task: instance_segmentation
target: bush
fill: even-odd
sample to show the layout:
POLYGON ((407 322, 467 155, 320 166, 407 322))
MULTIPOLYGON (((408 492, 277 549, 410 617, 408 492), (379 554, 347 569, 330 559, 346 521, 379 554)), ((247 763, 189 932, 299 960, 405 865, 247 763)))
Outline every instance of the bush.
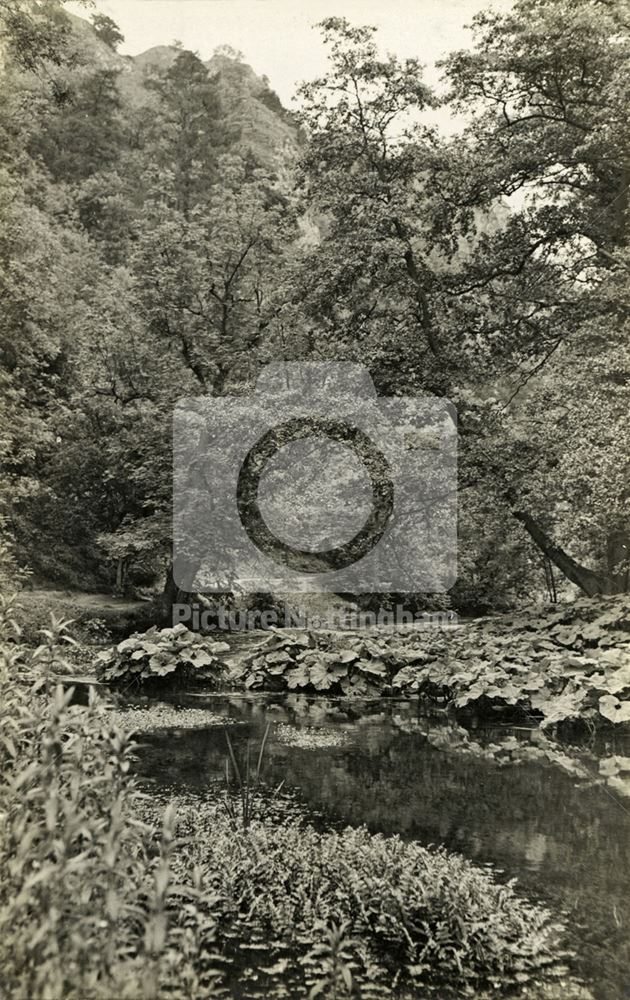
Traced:
POLYGON ((159 630, 154 627, 143 633, 137 633, 115 646, 98 654, 96 658, 97 676, 106 683, 128 687, 198 685, 214 688, 219 686, 227 667, 218 654, 229 651, 229 644, 222 642, 209 642, 180 623, 172 628, 159 630))
POLYGON ((416 651, 402 647, 398 649, 386 639, 378 637, 320 632, 285 632, 279 629, 262 642, 244 662, 242 677, 247 688, 252 689, 300 691, 338 695, 378 697, 382 694, 391 693, 393 676, 416 655, 416 651))

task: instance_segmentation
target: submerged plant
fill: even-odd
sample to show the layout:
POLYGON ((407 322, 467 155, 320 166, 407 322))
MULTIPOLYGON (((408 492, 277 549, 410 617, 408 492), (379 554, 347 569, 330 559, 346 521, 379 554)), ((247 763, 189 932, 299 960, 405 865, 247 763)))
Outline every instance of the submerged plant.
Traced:
MULTIPOLYGON (((228 729, 224 729, 228 751, 225 763, 226 792, 224 802, 226 812, 235 828, 242 826, 243 830, 249 827, 255 815, 259 815, 261 806, 260 795, 261 771, 265 749, 271 725, 267 724, 259 749, 255 768, 252 764, 251 756, 252 752, 251 742, 247 740, 244 768, 239 767, 228 729), (241 808, 237 807, 233 792, 236 784, 236 801, 241 808)), ((272 793, 271 797, 277 795, 285 782, 281 782, 272 793)))

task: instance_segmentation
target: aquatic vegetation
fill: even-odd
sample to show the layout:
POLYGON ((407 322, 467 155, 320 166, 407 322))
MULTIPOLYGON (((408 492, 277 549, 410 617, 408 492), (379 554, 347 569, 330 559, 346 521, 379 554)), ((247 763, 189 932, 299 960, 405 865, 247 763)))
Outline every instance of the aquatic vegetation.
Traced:
POLYGON ((307 987, 311 978, 314 980, 308 995, 308 1000, 314 1000, 318 996, 322 995, 334 1000, 356 996, 353 970, 356 966, 352 956, 358 944, 348 937, 349 923, 345 922, 339 925, 334 922, 328 925, 323 923, 315 924, 314 931, 321 933, 321 940, 316 943, 304 960, 305 967, 313 966, 312 977, 306 976, 307 987))
MULTIPOLYGON (((365 995, 406 995, 405 990, 422 988, 440 990, 439 995, 466 996, 471 988, 515 986, 547 982, 566 975, 561 946, 561 928, 552 922, 548 913, 519 897, 512 883, 499 884, 490 872, 444 850, 429 850, 401 839, 371 834, 364 828, 322 833, 299 821, 276 827, 254 822, 238 835, 218 805, 177 802, 183 846, 175 865, 185 871, 198 864, 217 901, 219 931, 229 951, 230 943, 249 942, 251 950, 239 953, 239 962, 251 967, 251 978, 259 983, 260 995, 274 995, 263 971, 273 981, 273 968, 282 969, 282 985, 293 984, 296 996, 306 996, 316 941, 322 941, 322 928, 337 926, 335 979, 347 982, 338 966, 341 960, 365 995), (343 946, 338 930, 343 927, 343 946)), ((333 942, 328 938, 329 958, 333 962, 333 942)))
POLYGON ((626 595, 592 600, 586 599, 545 612, 533 611, 472 622, 458 627, 409 629, 377 636, 344 632, 272 632, 244 662, 242 678, 249 689, 301 691, 349 696, 379 696, 393 694, 417 696, 460 710, 473 708, 481 712, 511 711, 540 720, 544 729, 572 720, 581 720, 594 727, 630 722, 630 599, 626 595))
POLYGON ((386 637, 317 631, 292 632, 274 629, 244 661, 241 676, 247 688, 253 690, 281 690, 361 697, 378 696, 391 690, 392 677, 402 666, 421 657, 417 651, 398 649, 386 637))
POLYGON ((97 655, 96 660, 97 677, 107 684, 128 688, 176 686, 184 684, 217 688, 224 677, 228 667, 219 656, 229 651, 229 644, 222 642, 212 642, 189 630, 181 623, 172 628, 160 629, 154 627, 143 633, 138 633, 97 655))
POLYGON ((255 767, 252 763, 252 751, 251 740, 246 743, 245 760, 241 768, 238 762, 229 732, 226 727, 225 732, 228 755, 225 762, 226 793, 223 803, 226 813, 234 829, 247 829, 253 820, 265 818, 270 804, 281 789, 285 782, 281 782, 269 795, 261 795, 261 773, 266 745, 271 725, 267 724, 260 744, 255 767))
POLYGON ((624 648, 590 647, 576 651, 564 648, 553 648, 552 640, 527 638, 507 643, 504 636, 492 631, 488 634, 466 635, 464 643, 460 635, 450 643, 447 654, 428 664, 408 666, 394 678, 394 687, 402 692, 433 698, 439 694, 456 709, 475 708, 483 711, 513 709, 525 716, 540 719, 542 728, 546 729, 571 720, 582 720, 593 726, 630 721, 630 642, 624 648))
POLYGON ((322 749, 338 747, 346 745, 350 738, 347 733, 328 728, 311 726, 297 729, 293 726, 284 724, 279 724, 276 731, 276 737, 283 745, 298 747, 302 749, 322 749))
POLYGON ((217 715, 206 709, 175 706, 164 703, 152 703, 150 707, 131 705, 124 708, 112 708, 109 713, 110 722, 130 734, 137 734, 162 729, 181 729, 204 728, 211 726, 221 726, 233 720, 217 715))

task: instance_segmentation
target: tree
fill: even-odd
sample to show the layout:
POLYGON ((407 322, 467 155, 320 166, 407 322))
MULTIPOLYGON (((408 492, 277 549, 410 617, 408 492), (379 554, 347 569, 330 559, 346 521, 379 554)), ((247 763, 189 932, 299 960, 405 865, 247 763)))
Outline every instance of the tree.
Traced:
POLYGON ((515 301, 526 303, 530 345, 512 372, 501 432, 507 440, 522 437, 527 420, 531 431, 519 461, 510 463, 511 475, 503 495, 537 547, 576 585, 588 594, 628 590, 630 535, 626 411, 628 399, 628 185, 630 181, 630 136, 627 126, 627 78, 630 59, 630 9, 627 3, 611 4, 582 0, 569 6, 554 0, 522 0, 507 14, 481 14, 475 20, 475 51, 455 53, 444 64, 453 87, 450 101, 473 117, 465 137, 480 205, 519 191, 503 241, 485 240, 471 263, 472 286, 500 293, 505 302, 492 305, 502 317, 515 301), (581 559, 567 554, 579 538, 581 559), (533 426, 539 436, 536 444, 530 439, 533 426), (554 532, 566 541, 554 541, 554 532))
POLYGON ((97 13, 92 16, 91 22, 98 38, 114 51, 124 41, 124 37, 120 31, 118 26, 114 20, 105 14, 97 13))
POLYGON ((199 58, 189 50, 181 50, 169 68, 148 78, 146 85, 158 95, 159 101, 156 114, 147 144, 155 164, 155 180, 158 184, 160 176, 166 170, 171 178, 164 195, 174 199, 173 205, 186 216, 194 204, 204 201, 205 194, 216 178, 217 158, 225 150, 229 139, 221 119, 221 107, 216 84, 199 58))
MULTIPOLYGON (((379 60, 371 29, 355 29, 337 18, 322 23, 331 50, 331 68, 326 77, 305 86, 302 120, 308 139, 304 160, 304 183, 309 211, 320 215, 322 236, 307 254, 298 286, 318 350, 368 359, 383 391, 447 394, 459 406, 463 505, 468 491, 485 490, 487 510, 508 506, 532 537, 568 578, 590 594, 625 586, 621 538, 627 526, 620 509, 609 524, 612 541, 596 549, 604 509, 592 508, 593 525, 583 555, 592 568, 570 558, 524 506, 544 480, 539 467, 551 468, 559 451, 572 439, 566 427, 546 459, 546 450, 558 428, 549 426, 542 441, 524 440, 525 400, 550 387, 541 377, 550 362, 565 366, 555 385, 579 393, 576 383, 562 383, 572 359, 564 345, 583 336, 583 347, 572 355, 574 363, 605 322, 622 338, 626 306, 615 283, 602 295, 602 278, 624 270, 619 209, 627 157, 621 103, 627 46, 623 28, 613 16, 599 19, 591 45, 592 9, 571 13, 562 3, 523 3, 511 15, 479 16, 478 25, 489 29, 474 54, 457 54, 446 65, 455 83, 450 102, 475 118, 467 132, 453 141, 440 140, 422 124, 422 110, 432 102, 413 61, 379 60), (576 96, 566 96, 572 80, 584 102, 584 121, 576 128, 576 96), (529 184, 532 194, 520 207, 501 200, 529 184), (552 66, 567 74, 559 93, 549 81, 552 66), (614 572, 604 565, 606 551, 617 555, 614 572), (545 102, 547 92, 556 98, 553 112, 545 102)), ((563 490, 543 502, 544 517, 570 534, 577 522, 567 517, 563 490)), ((598 444, 582 422, 582 440, 589 440, 604 464, 611 435, 598 444)), ((588 378, 595 407, 604 397, 583 362, 577 370, 588 378)), ((619 439, 619 393, 606 411, 619 439)), ((505 531, 505 517, 496 515, 496 526, 505 531)), ((579 413, 579 394, 569 408, 579 413)))
POLYGON ((5 43, 10 61, 23 70, 49 76, 49 65, 60 66, 75 63, 77 53, 71 43, 71 25, 60 0, 0 0, 0 37, 5 43))
MULTIPOLYGON (((216 84, 196 55, 179 49, 170 68, 148 80, 146 98, 139 109, 118 88, 117 70, 59 59, 68 98, 61 104, 29 67, 7 63, 12 85, 0 108, 0 126, 5 137, 0 195, 4 225, 0 248, 0 291, 5 312, 0 380, 14 415, 1 439, 0 517, 9 527, 16 553, 42 577, 98 586, 109 581, 121 591, 141 579, 154 579, 168 568, 172 474, 171 423, 177 398, 233 386, 248 378, 271 336, 285 251, 295 237, 293 212, 270 178, 238 156, 224 154, 230 138, 222 122, 216 84)), ((47 14, 32 3, 27 13, 44 20, 47 14)))
POLYGON ((295 218, 289 207, 272 192, 264 176, 246 177, 246 166, 240 157, 226 156, 218 164, 219 177, 206 194, 206 204, 192 209, 188 215, 154 201, 148 208, 150 224, 137 241, 132 264, 144 318, 152 331, 174 350, 197 382, 197 391, 221 393, 237 372, 239 382, 254 380, 260 353, 271 333, 280 303, 284 258, 295 235, 295 218))
POLYGON ((44 105, 32 130, 28 150, 31 157, 45 164, 55 182, 78 183, 96 173, 106 171, 116 164, 127 141, 126 126, 121 111, 122 106, 118 88, 119 71, 111 68, 76 72, 73 76, 72 89, 63 105, 52 109, 44 105))

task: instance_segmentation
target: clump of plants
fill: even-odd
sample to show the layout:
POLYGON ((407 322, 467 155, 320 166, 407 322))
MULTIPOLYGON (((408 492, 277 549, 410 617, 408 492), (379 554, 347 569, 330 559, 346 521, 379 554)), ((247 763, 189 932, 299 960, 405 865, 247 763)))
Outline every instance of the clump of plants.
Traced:
POLYGON ((230 650, 226 642, 212 642, 189 630, 181 623, 173 627, 159 630, 154 627, 143 633, 137 633, 97 655, 96 660, 97 677, 106 683, 127 688, 196 685, 217 689, 226 674, 227 666, 220 656, 230 650))
POLYGON ((393 694, 417 696, 461 710, 473 707, 480 712, 508 711, 540 720, 545 729, 576 719, 592 728, 630 723, 630 597, 624 596, 579 601, 544 613, 531 611, 443 629, 427 627, 377 636, 335 632, 272 632, 244 663, 243 678, 246 687, 254 689, 371 697, 393 694))
POLYGON ((282 630, 273 630, 244 662, 242 674, 246 688, 280 691, 289 691, 363 697, 377 697, 392 691, 392 681, 398 670, 407 663, 425 659, 420 652, 410 648, 397 648, 383 638, 346 633, 342 634, 327 632, 286 632, 282 630))
POLYGON ((314 969, 313 959, 330 950, 329 980, 340 990, 335 996, 348 996, 353 983, 358 995, 409 996, 423 995, 456 996, 480 995, 484 988, 500 990, 553 981, 568 974, 560 945, 561 930, 542 909, 519 898, 512 884, 500 885, 490 873, 445 850, 430 850, 398 838, 371 834, 364 828, 322 833, 298 821, 275 827, 255 822, 239 834, 219 806, 178 803, 178 815, 185 844, 175 863, 184 871, 198 864, 216 896, 220 933, 229 952, 231 942, 249 941, 251 950, 239 955, 239 977, 257 984, 253 995, 274 996, 273 980, 281 982, 285 996, 305 996, 322 981, 322 965, 314 969))
POLYGON ((419 695, 430 700, 440 696, 456 709, 474 708, 482 712, 513 710, 540 721, 543 728, 547 729, 566 722, 579 721, 594 729, 608 725, 630 722, 630 634, 617 632, 614 646, 607 641, 611 634, 585 622, 580 634, 589 636, 589 645, 577 635, 575 627, 568 635, 565 628, 552 628, 547 631, 512 633, 509 626, 493 623, 484 631, 464 628, 449 639, 447 653, 425 663, 407 665, 393 680, 394 687, 402 693, 419 695))

